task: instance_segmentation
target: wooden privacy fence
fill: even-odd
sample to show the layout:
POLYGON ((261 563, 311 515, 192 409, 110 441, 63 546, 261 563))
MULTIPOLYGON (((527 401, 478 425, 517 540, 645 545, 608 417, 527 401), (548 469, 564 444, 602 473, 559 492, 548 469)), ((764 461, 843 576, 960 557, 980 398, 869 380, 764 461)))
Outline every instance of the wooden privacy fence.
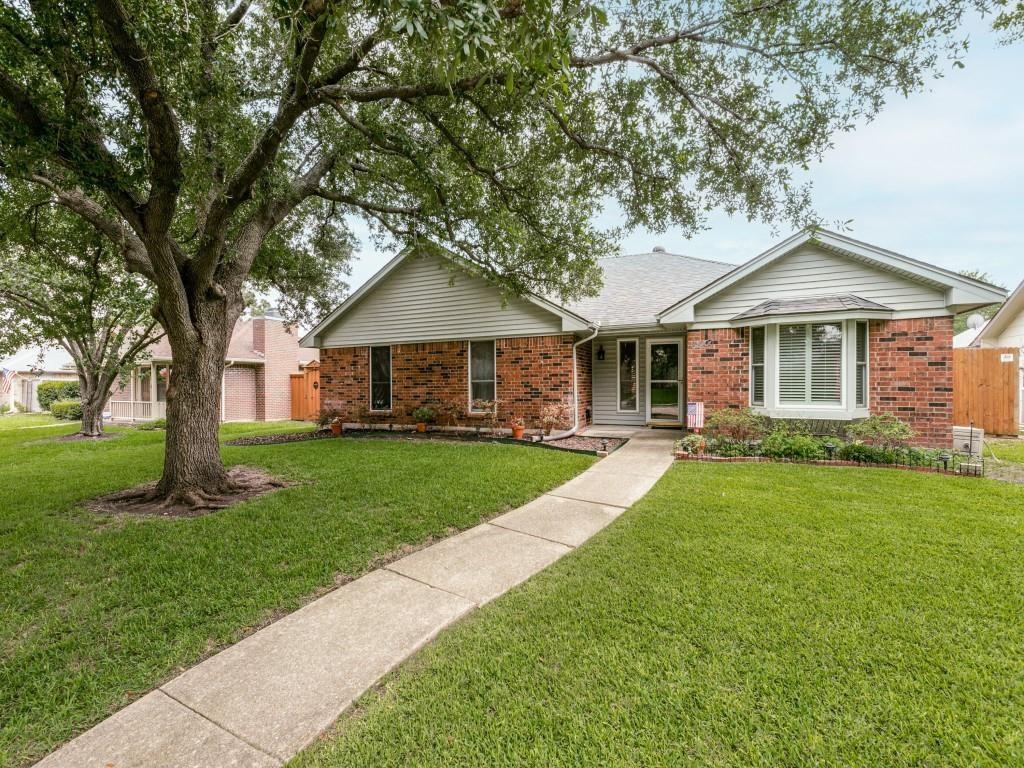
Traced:
POLYGON ((291 395, 291 419, 296 420, 313 420, 318 417, 320 409, 319 380, 320 380, 319 364, 314 361, 307 364, 301 373, 294 373, 290 375, 291 395))
POLYGON ((987 434, 1006 435, 1017 435, 1019 430, 1020 400, 1020 350, 1015 348, 962 348, 953 350, 954 376, 954 425, 967 426, 973 422, 975 427, 984 429, 987 434))

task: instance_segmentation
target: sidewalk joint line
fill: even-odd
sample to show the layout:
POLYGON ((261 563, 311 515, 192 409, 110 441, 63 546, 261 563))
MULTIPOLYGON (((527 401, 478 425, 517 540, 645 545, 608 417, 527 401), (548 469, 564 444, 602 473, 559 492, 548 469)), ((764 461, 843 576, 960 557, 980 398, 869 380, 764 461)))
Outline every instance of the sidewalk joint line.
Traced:
POLYGON ((201 712, 191 706, 166 690, 162 686, 155 689, 173 701, 241 742, 276 761, 283 766, 287 760, 267 750, 252 742, 201 712))
POLYGON ((543 541, 556 544, 567 547, 571 550, 577 549, 577 545, 570 544, 565 542, 553 539, 513 528, 491 521, 488 524, 500 529, 534 538, 543 541))
POLYGON ((606 502, 601 502, 570 496, 559 494, 555 492, 559 489, 555 489, 554 491, 549 491, 547 495, 555 496, 558 498, 605 506, 612 507, 623 510, 628 510, 632 505, 627 506, 606 502))
POLYGON ((469 602, 473 606, 480 607, 482 604, 471 598, 435 585, 391 568, 392 563, 388 563, 382 568, 394 574, 433 589, 469 602))

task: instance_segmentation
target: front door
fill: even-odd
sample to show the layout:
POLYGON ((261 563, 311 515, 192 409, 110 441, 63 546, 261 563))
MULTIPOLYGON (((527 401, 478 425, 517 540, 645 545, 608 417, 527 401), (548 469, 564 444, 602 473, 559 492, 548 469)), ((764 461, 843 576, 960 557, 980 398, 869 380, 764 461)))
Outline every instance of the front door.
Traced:
POLYGON ((648 345, 648 422, 680 424, 680 354, 681 344, 679 340, 649 340, 648 345))

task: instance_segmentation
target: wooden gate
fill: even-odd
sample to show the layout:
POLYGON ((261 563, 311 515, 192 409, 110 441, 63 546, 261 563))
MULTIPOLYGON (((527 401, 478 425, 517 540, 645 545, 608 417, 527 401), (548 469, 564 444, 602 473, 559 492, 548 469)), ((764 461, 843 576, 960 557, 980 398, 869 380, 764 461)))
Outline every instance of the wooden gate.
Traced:
POLYGON ((1017 435, 1019 430, 1020 396, 1020 350, 1015 348, 962 348, 953 350, 954 372, 954 425, 967 426, 973 423, 975 427, 982 428, 989 434, 1004 435, 1017 435))
POLYGON ((291 374, 291 419, 296 420, 314 420, 318 417, 320 409, 319 381, 320 377, 318 362, 314 361, 305 365, 302 372, 291 374))

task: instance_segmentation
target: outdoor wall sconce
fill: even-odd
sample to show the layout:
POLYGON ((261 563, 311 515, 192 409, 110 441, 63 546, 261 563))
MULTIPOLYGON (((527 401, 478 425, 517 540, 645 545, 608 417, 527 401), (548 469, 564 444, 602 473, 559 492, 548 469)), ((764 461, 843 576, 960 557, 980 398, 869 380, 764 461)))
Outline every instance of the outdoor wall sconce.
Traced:
POLYGON ((605 360, 605 351, 603 345, 599 345, 597 352, 597 358, 600 362, 605 360))

